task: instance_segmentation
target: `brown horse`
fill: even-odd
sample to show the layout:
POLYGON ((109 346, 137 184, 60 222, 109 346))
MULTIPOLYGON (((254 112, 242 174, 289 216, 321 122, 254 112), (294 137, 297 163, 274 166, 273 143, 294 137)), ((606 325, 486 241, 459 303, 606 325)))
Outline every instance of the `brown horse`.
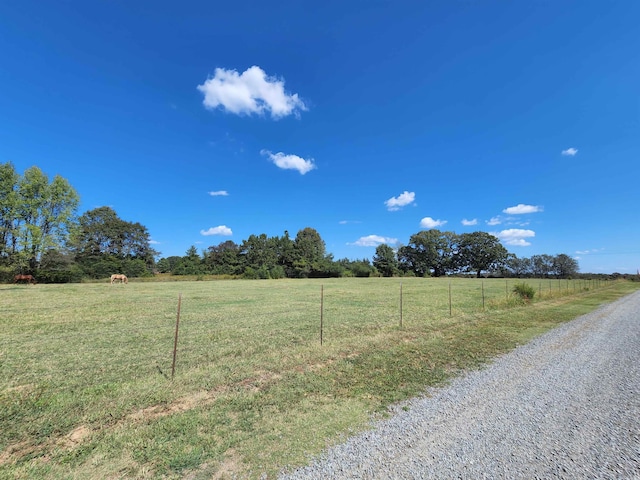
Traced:
POLYGON ((114 274, 110 276, 111 282, 111 284, 119 280, 122 283, 126 284, 128 283, 128 279, 126 275, 122 274, 114 274))
POLYGON ((14 278, 14 283, 26 283, 35 285, 36 281, 33 275, 27 274, 16 274, 14 278))

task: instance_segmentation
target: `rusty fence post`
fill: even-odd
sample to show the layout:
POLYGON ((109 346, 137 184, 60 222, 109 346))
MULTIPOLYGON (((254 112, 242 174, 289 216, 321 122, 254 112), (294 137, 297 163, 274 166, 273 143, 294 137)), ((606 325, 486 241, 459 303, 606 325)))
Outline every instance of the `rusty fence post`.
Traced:
POLYGON ((321 292, 320 313, 320 344, 322 347, 323 343, 323 304, 324 302, 323 285, 321 285, 321 292))
POLYGON ((399 325, 401 329, 403 325, 403 295, 402 282, 400 282, 400 305, 399 303, 400 309, 400 320, 399 325))
POLYGON ((178 304, 176 321, 175 336, 174 340, 173 357, 172 368, 171 379, 173 380, 175 372, 175 368, 177 352, 178 335, 179 331, 179 325, 181 305, 181 294, 179 294, 178 300, 178 304))

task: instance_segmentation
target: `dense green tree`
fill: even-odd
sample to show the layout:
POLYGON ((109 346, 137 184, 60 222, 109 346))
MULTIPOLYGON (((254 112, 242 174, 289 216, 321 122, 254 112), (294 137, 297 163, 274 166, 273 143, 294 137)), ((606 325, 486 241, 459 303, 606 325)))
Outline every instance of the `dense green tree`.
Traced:
POLYGON ((169 256, 171 257, 162 258, 157 262, 156 266, 157 270, 161 273, 171 273, 175 270, 176 266, 182 262, 182 257, 178 256, 169 256))
POLYGON ((425 230, 411 236, 408 245, 404 246, 399 249, 398 256, 401 266, 406 270, 412 271, 416 276, 427 276, 430 274, 437 277, 447 274, 455 268, 454 260, 456 252, 456 245, 458 236, 453 232, 442 232, 436 229, 425 230))
MULTIPOLYGON (((276 251, 276 255, 278 259, 278 264, 282 269, 285 277, 294 277, 295 275, 294 266, 293 268, 295 253, 295 248, 294 241, 289 237, 289 232, 285 230, 283 237, 274 237, 272 240, 272 244, 276 251)), ((279 274, 280 270, 275 269, 279 274)))
POLYGON ((457 251, 457 259, 458 265, 462 271, 475 271, 478 279, 483 271, 497 270, 503 263, 506 259, 508 254, 507 250, 503 247, 498 238, 488 233, 479 231, 471 233, 465 233, 458 236, 457 251))
POLYGON ((397 274, 399 270, 398 261, 396 254, 392 247, 386 244, 377 245, 373 261, 373 265, 382 276, 387 277, 391 277, 397 274))
POLYGON ((191 246, 186 253, 174 267, 171 273, 178 275, 201 275, 205 273, 205 266, 202 258, 198 252, 196 246, 191 246))
POLYGON ((118 258, 132 258, 141 259, 149 264, 153 264, 153 257, 158 253, 150 247, 150 237, 146 227, 137 222, 122 221, 111 207, 104 206, 85 212, 79 219, 79 224, 73 236, 73 245, 78 257, 88 257, 106 255, 112 255, 118 258))
POLYGON ((265 234, 259 235, 250 235, 248 239, 244 240, 241 249, 242 255, 244 258, 245 268, 249 267, 255 270, 262 269, 267 272, 278 264, 278 253, 276 248, 277 240, 271 239, 265 234))
POLYGON ((130 222, 120 219, 113 209, 105 206, 85 212, 78 220, 78 225, 73 234, 71 243, 78 262, 94 277, 102 277, 108 269, 119 271, 132 276, 138 276, 140 262, 146 266, 146 272, 150 272, 155 262, 154 256, 158 254, 150 245, 150 237, 146 227, 137 222, 130 222), (97 269, 96 262, 100 262, 101 267, 97 269))
POLYGON ((551 276, 554 272, 554 260, 552 256, 545 254, 535 255, 531 257, 531 262, 532 272, 535 277, 542 278, 551 276))
POLYGON ((0 257, 6 263, 11 263, 21 270, 34 271, 39 268, 44 253, 50 249, 64 248, 70 227, 73 223, 79 202, 79 196, 66 180, 57 174, 50 183, 48 176, 35 166, 29 168, 20 177, 11 163, 0 165, 0 240, 0 257))
POLYGON ((377 272, 376 268, 371 263, 368 259, 352 260, 345 258, 334 263, 341 268, 338 270, 334 269, 332 276, 342 276, 365 277, 375 276, 377 272))
POLYGON ((237 275, 242 273, 243 269, 243 259, 241 256, 241 247, 231 240, 228 240, 216 246, 211 246, 205 251, 203 261, 206 269, 209 273, 217 275, 237 275))
POLYGON ((553 262, 553 268, 556 275, 560 278, 568 278, 574 276, 579 272, 579 268, 578 263, 575 259, 565 254, 559 254, 554 257, 553 262))
POLYGON ((519 278, 527 277, 532 275, 532 266, 530 258, 518 258, 515 254, 509 253, 502 267, 502 271, 504 276, 510 276, 514 277, 519 278))
POLYGON ((168 259, 163 257, 164 258, 162 258, 156 262, 156 268, 157 272, 162 273, 168 273, 171 271, 171 267, 169 262, 168 259))
POLYGON ((316 276, 316 272, 323 270, 323 264, 325 257, 326 246, 319 233, 314 228, 306 227, 298 232, 293 243, 293 264, 294 276, 304 278, 316 276))
POLYGON ((0 165, 0 261, 3 263, 8 263, 11 256, 17 252, 18 228, 19 224, 18 209, 20 202, 18 194, 17 187, 20 177, 12 163, 4 163, 0 165))

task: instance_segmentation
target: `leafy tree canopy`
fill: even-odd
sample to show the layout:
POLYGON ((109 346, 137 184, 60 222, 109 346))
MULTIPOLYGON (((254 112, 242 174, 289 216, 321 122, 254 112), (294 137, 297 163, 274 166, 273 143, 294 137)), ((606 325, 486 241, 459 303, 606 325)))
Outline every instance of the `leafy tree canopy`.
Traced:
POLYGON ((78 225, 73 234, 71 243, 78 259, 81 263, 87 263, 108 256, 118 259, 128 259, 141 260, 149 267, 154 264, 154 256, 158 254, 150 245, 150 237, 146 227, 136 222, 128 222, 120 219, 112 208, 105 206, 85 212, 78 220, 78 225))
POLYGON ((507 258, 508 252, 501 244, 498 238, 488 233, 480 232, 467 233, 461 234, 458 238, 458 262, 463 270, 473 271, 477 271, 477 277, 481 277, 481 271, 497 270, 507 258))
POLYGON ((15 265, 21 270, 34 270, 40 268, 42 257, 49 249, 64 249, 69 230, 73 223, 79 202, 79 196, 66 180, 57 174, 52 181, 36 166, 30 167, 21 177, 11 163, 0 164, 0 260, 15 265))

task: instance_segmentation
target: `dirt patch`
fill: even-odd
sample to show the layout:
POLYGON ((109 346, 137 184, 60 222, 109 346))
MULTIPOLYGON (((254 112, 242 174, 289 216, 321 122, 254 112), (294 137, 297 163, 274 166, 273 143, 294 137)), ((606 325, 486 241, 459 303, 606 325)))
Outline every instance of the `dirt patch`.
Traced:
POLYGON ((18 458, 28 455, 38 450, 38 447, 31 444, 27 441, 24 441, 8 446, 4 451, 0 452, 0 465, 15 463, 18 458))
MULTIPOLYGON (((209 391, 200 391, 177 399, 169 404, 153 405, 136 411, 113 423, 107 422, 100 428, 117 428, 127 423, 146 422, 187 411, 214 403, 221 395, 231 390, 239 388, 254 392, 259 391, 269 384, 279 380, 282 375, 274 373, 261 371, 255 376, 244 380, 234 385, 223 385, 209 391)), ((0 465, 14 463, 22 457, 38 452, 49 452, 54 445, 66 450, 75 448, 86 440, 94 430, 90 426, 82 425, 75 428, 64 436, 50 439, 39 445, 33 445, 26 441, 10 445, 0 453, 0 465)), ((29 385, 14 387, 16 391, 29 390, 29 385)))
POLYGON ((61 447, 67 450, 70 450, 74 448, 89 436, 93 432, 90 428, 84 425, 81 425, 73 430, 62 438, 58 440, 57 444, 61 447))
POLYGON ((243 470, 243 464, 241 458, 235 450, 231 449, 227 451, 224 460, 220 464, 215 474, 213 475, 212 480, 222 480, 235 477, 237 473, 243 470))

